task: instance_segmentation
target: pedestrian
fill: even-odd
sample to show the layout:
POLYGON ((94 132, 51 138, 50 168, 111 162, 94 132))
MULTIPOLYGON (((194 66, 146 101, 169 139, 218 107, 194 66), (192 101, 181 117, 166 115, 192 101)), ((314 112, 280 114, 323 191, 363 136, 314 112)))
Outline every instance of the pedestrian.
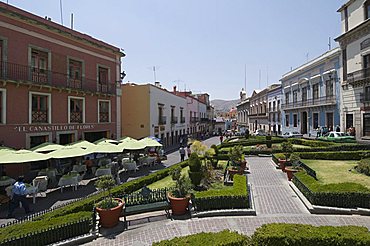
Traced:
POLYGON ((220 138, 220 142, 222 145, 223 139, 223 135, 221 135, 220 138))
POLYGON ((340 128, 338 124, 336 127, 336 132, 340 132, 340 128))
POLYGON ((187 147, 187 153, 189 159, 191 154, 191 149, 189 144, 187 147))
POLYGON ((27 195, 27 191, 26 186, 24 182, 24 178, 23 176, 19 176, 16 183, 13 185, 12 192, 12 199, 9 206, 8 216, 6 217, 10 218, 13 217, 13 213, 15 209, 19 206, 19 203, 21 203, 25 210, 26 214, 30 213, 31 211, 26 197, 27 195))
POLYGON ((181 163, 183 160, 184 162, 185 156, 185 149, 181 146, 179 150, 180 156, 181 163))
POLYGON ((92 175, 92 169, 93 163, 91 159, 89 158, 91 157, 87 157, 85 161, 84 162, 84 163, 86 167, 86 174, 90 175, 91 173, 92 175))

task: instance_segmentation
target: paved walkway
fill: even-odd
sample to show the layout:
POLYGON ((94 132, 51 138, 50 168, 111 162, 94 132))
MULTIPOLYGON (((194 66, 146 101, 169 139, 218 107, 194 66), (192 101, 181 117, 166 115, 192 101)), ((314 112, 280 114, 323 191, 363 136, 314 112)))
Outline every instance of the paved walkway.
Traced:
POLYGON ((335 226, 344 225, 354 225, 365 226, 370 229, 370 217, 361 216, 315 215, 311 215, 289 187, 286 176, 284 173, 274 167, 270 158, 266 158, 250 157, 248 161, 251 173, 248 175, 248 179, 252 186, 256 208, 257 216, 227 217, 199 218, 181 221, 174 221, 166 220, 131 226, 127 231, 106 237, 102 237, 86 245, 150 245, 154 242, 175 237, 203 232, 217 232, 226 229, 234 230, 247 235, 253 234, 255 230, 263 224, 272 223, 293 223, 318 225, 331 225, 335 226))

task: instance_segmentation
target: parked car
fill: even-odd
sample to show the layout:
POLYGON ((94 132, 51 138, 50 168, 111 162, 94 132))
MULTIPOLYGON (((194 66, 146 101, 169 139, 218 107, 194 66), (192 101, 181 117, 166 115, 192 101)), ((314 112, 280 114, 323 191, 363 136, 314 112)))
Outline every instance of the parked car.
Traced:
POLYGON ((257 129, 253 134, 255 136, 266 136, 267 135, 265 131, 261 129, 257 129))
POLYGON ((298 132, 294 131, 292 132, 286 132, 281 136, 284 138, 302 138, 303 136, 304 135, 298 132))
POLYGON ((332 131, 327 133, 323 136, 319 137, 319 139, 329 141, 354 141, 355 139, 354 137, 347 134, 343 132, 338 132, 332 131))

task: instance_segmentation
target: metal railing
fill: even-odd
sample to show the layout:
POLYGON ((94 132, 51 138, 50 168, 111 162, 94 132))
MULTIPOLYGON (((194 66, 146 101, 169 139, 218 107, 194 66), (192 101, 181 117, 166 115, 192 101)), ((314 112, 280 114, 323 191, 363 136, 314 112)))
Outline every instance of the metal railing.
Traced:
POLYGON ((171 124, 177 124, 178 122, 178 117, 173 116, 172 118, 171 116, 171 124))
POLYGON ((116 94, 116 87, 114 83, 100 83, 95 79, 91 79, 83 77, 77 79, 75 78, 70 78, 68 74, 58 72, 54 71, 31 67, 13 63, 5 62, 0 62, 0 79, 5 80, 9 80, 18 82, 29 83, 39 85, 47 85, 60 88, 66 88, 75 89, 92 92, 98 92, 110 94, 116 94))
POLYGON ((365 68, 351 73, 347 74, 347 82, 349 83, 353 83, 366 80, 370 80, 370 66, 369 68, 365 68))
POLYGON ((198 117, 191 117, 190 120, 191 123, 195 123, 199 121, 198 117))
POLYGON ((158 125, 165 125, 166 123, 166 116, 159 116, 158 125))
POLYGON ((181 117, 180 119, 180 123, 185 123, 185 117, 181 117))
POLYGON ((287 104, 283 104, 281 105, 282 109, 294 108, 301 107, 313 106, 317 105, 318 106, 328 104, 336 104, 336 99, 335 95, 331 95, 329 96, 316 98, 314 99, 309 99, 305 101, 301 101, 293 102, 287 104))

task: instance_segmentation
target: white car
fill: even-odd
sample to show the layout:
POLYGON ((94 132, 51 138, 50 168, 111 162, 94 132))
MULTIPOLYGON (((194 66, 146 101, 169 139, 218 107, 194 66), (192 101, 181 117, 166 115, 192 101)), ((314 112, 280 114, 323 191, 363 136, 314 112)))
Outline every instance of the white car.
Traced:
POLYGON ((265 131, 261 129, 257 129, 253 134, 255 136, 266 136, 267 135, 265 131))
POLYGON ((292 132, 286 132, 281 136, 284 138, 302 138, 303 136, 304 135, 298 132, 294 131, 292 132))

